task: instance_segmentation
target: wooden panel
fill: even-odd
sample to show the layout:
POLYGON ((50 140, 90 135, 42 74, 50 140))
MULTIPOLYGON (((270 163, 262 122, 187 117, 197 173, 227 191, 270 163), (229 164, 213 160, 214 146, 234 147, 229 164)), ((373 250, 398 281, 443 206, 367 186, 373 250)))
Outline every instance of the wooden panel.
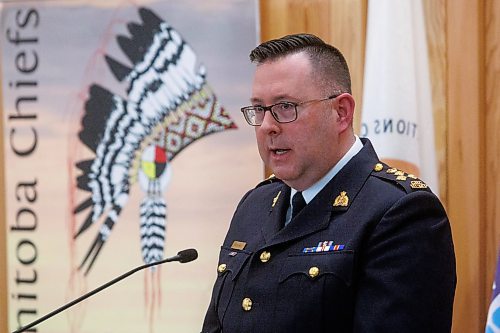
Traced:
POLYGON ((337 0, 332 0, 330 8, 330 26, 329 35, 327 41, 340 49, 346 58, 350 69, 352 84, 352 93, 356 101, 356 109, 354 121, 354 125, 355 131, 359 133, 361 121, 362 100, 365 56, 366 32, 367 1, 337 0))
POLYGON ((485 129, 486 127, 486 137, 485 141, 486 147, 485 155, 486 159, 486 185, 485 197, 486 207, 486 219, 487 223, 485 235, 486 239, 486 302, 490 301, 491 291, 490 287, 494 277, 496 262, 500 244, 500 135, 500 28, 500 1, 486 1, 485 18, 486 41, 485 50, 486 110, 485 129))
POLYGON ((260 0, 261 18, 261 37, 262 41, 280 37, 287 34, 306 32, 315 34, 322 38, 328 37, 329 27, 329 9, 331 1, 317 0, 260 0))
POLYGON ((483 242, 484 218, 484 201, 481 197, 484 170, 482 160, 484 156, 483 141, 484 108, 482 92, 481 70, 483 61, 481 51, 483 47, 481 24, 483 20, 480 1, 461 0, 447 2, 447 45, 448 75, 447 79, 448 131, 448 210, 452 225, 457 262, 458 281, 454 312, 454 332, 482 332, 485 322, 484 246, 483 242))
POLYGON ((436 159, 438 165, 439 187, 440 191, 439 196, 445 207, 447 207, 447 166, 446 162, 447 148, 447 125, 446 121, 447 117, 446 90, 446 0, 423 0, 425 19, 429 59, 429 68, 431 81, 433 112, 435 137, 436 159))

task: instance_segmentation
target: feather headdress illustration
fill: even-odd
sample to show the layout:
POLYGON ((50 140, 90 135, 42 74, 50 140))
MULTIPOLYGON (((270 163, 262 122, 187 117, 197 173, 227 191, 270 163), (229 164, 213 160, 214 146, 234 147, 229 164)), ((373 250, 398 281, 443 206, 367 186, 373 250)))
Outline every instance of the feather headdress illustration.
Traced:
POLYGON ((217 98, 208 85, 204 66, 198 63, 196 54, 176 30, 147 8, 139 8, 141 23, 131 23, 127 25, 130 36, 117 36, 118 45, 131 62, 131 66, 119 62, 108 55, 104 57, 115 78, 127 85, 126 96, 122 97, 97 84, 90 85, 79 138, 94 154, 93 158, 75 163, 81 172, 77 179, 78 188, 89 192, 89 196, 74 209, 75 215, 88 212, 74 238, 79 236, 95 223, 103 222, 79 267, 87 274, 93 266, 128 200, 132 185, 138 182, 145 195, 140 207, 140 232, 142 256, 145 264, 163 259, 167 212, 167 205, 164 198, 164 192, 170 176, 170 164, 181 151, 195 141, 207 135, 237 127, 218 102, 217 98))

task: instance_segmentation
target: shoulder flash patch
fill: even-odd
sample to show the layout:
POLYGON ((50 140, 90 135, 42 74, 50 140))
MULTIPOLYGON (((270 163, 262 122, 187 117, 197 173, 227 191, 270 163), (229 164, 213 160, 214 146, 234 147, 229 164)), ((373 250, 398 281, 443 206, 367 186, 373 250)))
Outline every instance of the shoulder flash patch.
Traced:
POLYGON ((410 193, 418 190, 431 191, 427 184, 422 181, 412 174, 408 174, 401 170, 396 169, 389 166, 384 163, 380 162, 374 166, 371 175, 381 179, 389 180, 391 182, 396 184, 400 187, 406 191, 406 193, 410 193))
POLYGON ((256 188, 261 186, 277 182, 283 182, 280 179, 276 178, 277 177, 273 174, 270 175, 270 176, 258 184, 257 183, 256 188))

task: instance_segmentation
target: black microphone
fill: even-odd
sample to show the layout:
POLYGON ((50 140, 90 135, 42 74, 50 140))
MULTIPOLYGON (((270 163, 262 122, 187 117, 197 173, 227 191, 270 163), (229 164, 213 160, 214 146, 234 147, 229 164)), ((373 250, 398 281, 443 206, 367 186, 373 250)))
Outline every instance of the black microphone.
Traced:
MULTIPOLYGON (((197 259, 198 255, 197 251, 194 249, 187 249, 185 250, 179 251, 177 255, 170 258, 165 259, 164 262, 179 261, 181 263, 186 263, 194 260, 197 259)), ((154 264, 157 264, 164 263, 161 261, 156 263, 154 264)))
POLYGON ((116 283, 133 274, 136 272, 146 268, 158 265, 169 262, 178 261, 181 263, 186 263, 197 259, 198 255, 197 251, 194 249, 187 249, 181 251, 175 256, 159 261, 143 265, 133 269, 126 273, 121 275, 120 276, 89 292, 57 309, 27 325, 20 328, 14 331, 13 333, 18 333, 23 332, 33 327, 59 313, 78 303, 116 283))

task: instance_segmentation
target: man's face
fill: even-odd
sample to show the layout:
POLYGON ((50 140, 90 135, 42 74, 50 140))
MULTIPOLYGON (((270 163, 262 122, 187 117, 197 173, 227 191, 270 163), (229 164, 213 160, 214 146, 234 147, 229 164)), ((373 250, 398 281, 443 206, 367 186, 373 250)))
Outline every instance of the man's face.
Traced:
MULTIPOLYGON (((304 190, 323 177, 338 161, 344 152, 339 152, 339 136, 341 129, 339 125, 339 116, 336 109, 337 101, 332 99, 326 101, 309 103, 297 107, 298 113, 297 121, 289 123, 278 123, 272 116, 270 112, 266 112, 262 125, 255 128, 257 142, 260 155, 264 162, 278 178, 297 190, 304 190)), ((284 101, 298 103, 315 99, 325 98, 334 93, 333 88, 325 97, 319 88, 319 78, 315 79, 311 73, 311 64, 305 53, 297 53, 269 62, 258 65, 255 74, 251 101, 253 105, 267 106, 284 101)))

